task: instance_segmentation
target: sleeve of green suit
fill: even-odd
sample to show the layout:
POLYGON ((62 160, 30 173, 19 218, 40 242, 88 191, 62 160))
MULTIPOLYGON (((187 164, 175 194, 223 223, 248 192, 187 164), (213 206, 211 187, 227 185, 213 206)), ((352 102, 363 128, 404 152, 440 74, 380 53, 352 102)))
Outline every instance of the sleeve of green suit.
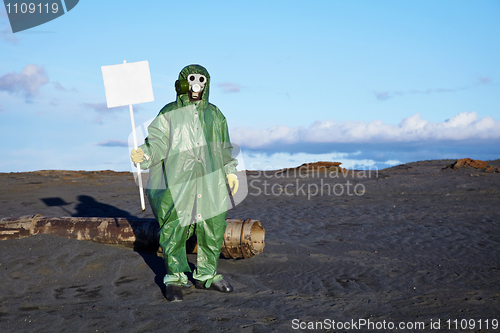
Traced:
POLYGON ((145 141, 145 143, 139 147, 142 148, 145 154, 144 160, 141 163, 141 169, 147 169, 161 162, 166 156, 168 152, 169 142, 169 123, 164 116, 160 114, 155 119, 148 127, 148 136, 145 141))
POLYGON ((230 142, 229 133, 226 119, 224 116, 221 126, 221 131, 223 146, 223 161, 225 174, 237 174, 237 170, 236 168, 238 161, 232 157, 232 152, 233 148, 230 142))

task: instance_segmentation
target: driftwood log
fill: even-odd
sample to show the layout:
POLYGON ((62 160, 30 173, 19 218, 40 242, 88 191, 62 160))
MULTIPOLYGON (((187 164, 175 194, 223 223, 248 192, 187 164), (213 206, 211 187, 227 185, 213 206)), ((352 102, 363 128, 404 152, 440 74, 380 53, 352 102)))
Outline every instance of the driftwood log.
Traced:
MULTIPOLYGON (((44 217, 40 215, 27 215, 29 216, 11 217, 0 219, 0 240, 15 239, 41 234, 50 234, 63 237, 108 244, 122 245, 136 249, 155 251, 159 251, 158 235, 159 223, 154 219, 142 219, 87 217, 44 217)), ((265 235, 264 229, 259 221, 250 219, 243 220, 233 219, 226 219, 227 226, 221 251, 222 255, 227 258, 250 258, 263 252, 265 235)), ((196 253, 196 239, 190 239, 187 245, 187 253, 196 253)))

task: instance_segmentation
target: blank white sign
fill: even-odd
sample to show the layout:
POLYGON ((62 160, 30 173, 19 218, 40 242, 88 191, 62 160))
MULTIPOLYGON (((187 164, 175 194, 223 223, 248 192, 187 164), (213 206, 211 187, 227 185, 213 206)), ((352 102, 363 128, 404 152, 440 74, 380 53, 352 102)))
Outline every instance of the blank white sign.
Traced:
POLYGON ((154 101, 153 92, 148 61, 141 61, 139 62, 128 63, 106 66, 101 66, 107 103, 108 108, 154 101))

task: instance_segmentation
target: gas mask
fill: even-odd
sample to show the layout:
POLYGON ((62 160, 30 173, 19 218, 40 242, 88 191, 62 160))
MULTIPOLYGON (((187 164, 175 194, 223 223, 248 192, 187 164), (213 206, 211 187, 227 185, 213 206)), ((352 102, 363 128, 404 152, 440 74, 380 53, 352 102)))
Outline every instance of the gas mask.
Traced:
POLYGON ((192 99, 197 100, 201 98, 201 94, 207 81, 205 76, 201 74, 189 74, 186 80, 177 80, 175 83, 175 88, 178 94, 184 94, 190 92, 192 99))

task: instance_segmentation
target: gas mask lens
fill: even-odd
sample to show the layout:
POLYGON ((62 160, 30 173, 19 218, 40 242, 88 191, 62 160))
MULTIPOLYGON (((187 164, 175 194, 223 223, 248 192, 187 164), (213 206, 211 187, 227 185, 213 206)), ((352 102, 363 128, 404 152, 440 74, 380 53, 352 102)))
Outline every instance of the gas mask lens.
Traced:
POLYGON ((189 89, 193 98, 198 98, 200 93, 203 91, 205 83, 206 83, 206 78, 204 75, 200 74, 190 74, 188 77, 189 89))

